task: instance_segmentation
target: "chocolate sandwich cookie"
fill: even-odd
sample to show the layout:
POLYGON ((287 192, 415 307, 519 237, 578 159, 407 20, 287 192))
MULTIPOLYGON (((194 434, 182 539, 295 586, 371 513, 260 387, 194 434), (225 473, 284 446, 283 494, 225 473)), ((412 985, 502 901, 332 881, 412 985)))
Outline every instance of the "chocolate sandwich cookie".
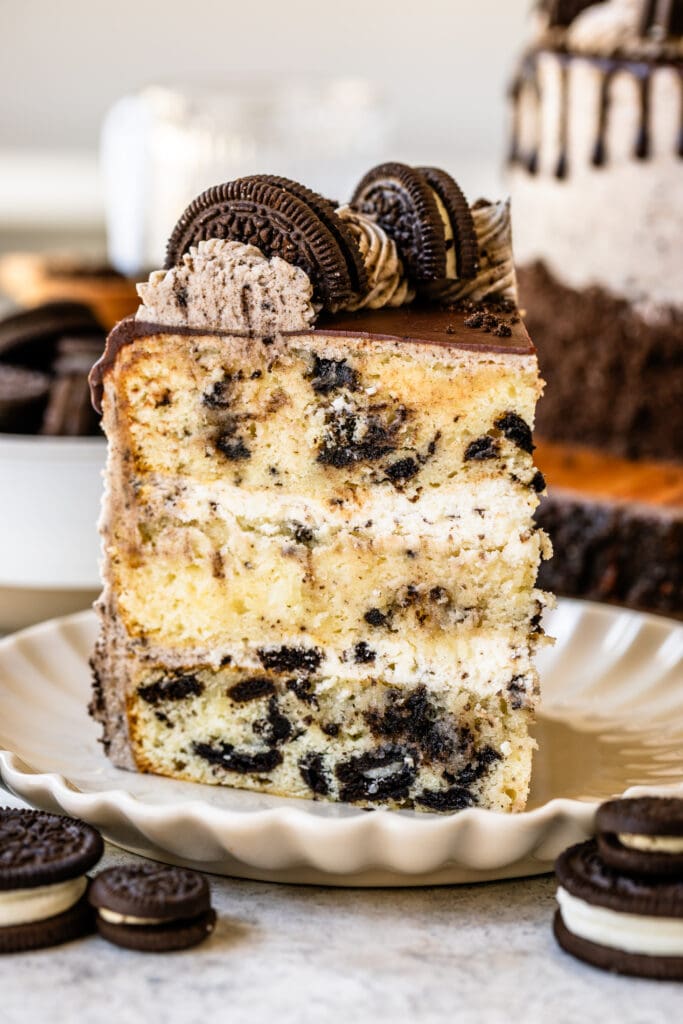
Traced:
POLYGON ((25 951, 60 944, 82 936, 93 930, 93 914, 87 899, 88 881, 84 874, 97 863, 103 852, 102 838, 96 830, 82 822, 41 811, 9 809, 0 809, 0 953, 25 951))
POLYGON ((596 820, 598 849, 602 858, 610 867, 627 873, 651 877, 683 877, 683 800, 672 798, 643 797, 609 801, 598 809, 596 820))
POLYGON ((104 343, 104 331, 88 306, 72 302, 50 302, 32 309, 11 315, 0 321, 0 360, 17 365, 45 370, 51 365, 58 340, 65 336, 100 336, 104 343))
POLYGON ((618 973, 667 980, 683 980, 683 880, 664 879, 659 880, 623 875, 603 862, 594 839, 567 849, 558 859, 555 868, 560 885, 557 894, 559 908, 555 915, 554 932, 560 946, 574 956, 598 967, 618 973))
POLYGON ((99 433, 99 418, 91 404, 88 375, 93 365, 102 354, 103 348, 101 337, 67 337, 60 340, 57 347, 57 357, 53 366, 54 377, 50 389, 50 394, 43 418, 40 434, 47 436, 91 436, 99 433))
POLYGON ((285 190, 308 204, 320 218, 338 243, 345 257, 354 292, 364 294, 368 286, 368 274, 361 252, 355 237, 343 219, 337 215, 335 205, 312 190, 290 179, 273 175, 260 175, 259 179, 267 182, 285 190))
POLYGON ((361 179, 352 196, 351 206, 375 220, 394 242, 409 277, 416 282, 430 282, 446 278, 447 254, 444 227, 434 192, 423 175, 417 170, 401 163, 391 162, 376 166, 361 179))
POLYGON ((263 175, 243 178, 210 188, 195 199, 187 208, 174 228, 167 247, 166 269, 178 265, 187 251, 201 241, 215 238, 255 245, 266 257, 277 256, 304 270, 311 281, 316 299, 329 309, 339 308, 355 293, 363 278, 362 261, 355 241, 327 201, 290 180, 263 175))
POLYGON ((187 869, 149 863, 114 867, 101 872, 92 883, 89 892, 90 903, 97 911, 96 922, 99 933, 114 944, 139 951, 162 952, 184 949, 199 943, 209 936, 214 929, 216 916, 210 902, 210 891, 205 878, 196 872, 187 869))
POLYGON ((0 430, 4 432, 26 433, 35 431, 40 423, 41 411, 50 387, 50 377, 37 371, 0 363, 0 430))
POLYGON ((456 181, 443 170, 431 167, 419 167, 418 171, 426 180, 436 195, 443 210, 442 221, 445 216, 447 260, 446 279, 471 279, 476 276, 479 265, 479 253, 477 236, 473 216, 466 198, 456 181))

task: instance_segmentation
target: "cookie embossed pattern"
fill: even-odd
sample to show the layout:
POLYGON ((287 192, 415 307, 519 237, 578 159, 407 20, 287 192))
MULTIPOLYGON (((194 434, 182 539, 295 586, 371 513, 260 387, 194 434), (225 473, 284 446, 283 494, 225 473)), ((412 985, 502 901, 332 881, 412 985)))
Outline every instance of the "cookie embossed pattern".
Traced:
POLYGON ((0 808, 0 953, 20 952, 58 945, 86 935, 93 931, 92 913, 88 901, 88 879, 85 874, 99 861, 104 851, 100 833, 85 823, 38 811, 0 808))

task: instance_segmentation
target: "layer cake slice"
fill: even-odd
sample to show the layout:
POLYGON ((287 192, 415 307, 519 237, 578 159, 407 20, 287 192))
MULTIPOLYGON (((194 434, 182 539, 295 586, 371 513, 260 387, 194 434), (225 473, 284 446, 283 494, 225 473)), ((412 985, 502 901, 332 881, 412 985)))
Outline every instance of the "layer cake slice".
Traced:
POLYGON ((540 619, 546 596, 534 587, 539 564, 549 545, 532 518, 544 482, 533 464, 531 430, 540 385, 534 349, 509 297, 438 307, 434 302, 393 308, 323 311, 314 326, 306 304, 322 291, 302 270, 235 240, 202 240, 176 265, 140 289, 145 304, 138 317, 117 326, 93 378, 110 446, 102 521, 105 589, 99 606, 102 628, 94 659, 96 686, 92 712, 103 725, 108 756, 120 767, 286 795, 443 811, 475 805, 517 811, 526 803, 534 743, 527 732, 539 692, 532 654, 543 638, 540 619), (227 307, 235 308, 233 330, 223 323, 227 307), (281 311, 278 331, 269 330, 274 309, 281 311), (208 299, 226 288, 218 309, 208 299))

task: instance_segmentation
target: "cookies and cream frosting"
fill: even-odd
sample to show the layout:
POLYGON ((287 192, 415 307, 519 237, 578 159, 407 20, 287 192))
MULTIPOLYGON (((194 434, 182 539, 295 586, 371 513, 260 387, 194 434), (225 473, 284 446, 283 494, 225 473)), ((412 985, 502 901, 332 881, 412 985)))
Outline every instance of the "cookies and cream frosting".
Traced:
POLYGON ((683 956, 683 918, 669 918, 625 913, 588 903, 571 894, 562 887, 558 887, 557 898, 564 924, 569 931, 578 937, 602 946, 628 953, 655 956, 683 956))
POLYGON ((474 278, 454 281, 444 288, 440 288, 440 296, 450 301, 468 300, 474 302, 480 302, 491 296, 518 303, 517 282, 513 259, 510 208, 510 200, 491 202, 482 199, 475 203, 472 210, 479 251, 479 268, 474 278))
POLYGON ((386 233, 379 224, 365 214, 353 209, 348 204, 337 209, 337 215, 345 222, 355 238, 363 259, 368 276, 369 287, 364 295, 355 297, 351 302, 345 304, 344 308, 349 311, 355 311, 361 309, 378 309, 386 307, 396 307, 410 303, 416 295, 408 281, 394 241, 386 233))
MULTIPOLYGON (((142 302, 135 319, 172 326, 219 329, 266 336, 312 328, 318 311, 312 300, 313 288, 306 272, 276 256, 268 258, 256 247, 232 240, 210 239, 191 247, 180 264, 168 270, 153 271, 148 280, 136 286, 142 302)), ((517 290, 512 251, 509 201, 495 202, 480 200, 472 209, 480 256, 480 266, 475 278, 438 284, 438 297, 450 301, 465 299, 478 302, 491 295, 517 302, 517 290)), ((344 310, 377 309, 410 304, 415 297, 394 242, 373 219, 345 205, 336 211, 354 234, 369 277, 369 289, 344 305, 344 310)))
POLYGON ((67 911, 81 899, 87 887, 87 878, 81 877, 63 882, 49 885, 5 891, 0 892, 0 927, 5 927, 32 923, 54 917, 67 911))
POLYGON ((317 311, 312 301, 313 291, 311 281, 303 270, 277 256, 267 258, 257 247, 236 241, 213 238, 199 242, 183 255, 181 263, 168 270, 153 271, 146 283, 138 284, 137 289, 142 302, 136 314, 137 319, 172 326, 213 328, 267 336, 287 331, 305 330, 313 325, 317 311))
MULTIPOLYGON (((312 301, 313 291, 311 281, 303 270, 276 256, 268 258, 255 246, 215 238, 199 242, 183 255, 181 264, 167 270, 154 271, 146 282, 136 286, 142 302, 135 319, 172 326, 205 327, 262 335, 304 330, 313 326, 318 310, 312 301)), ((345 205, 336 212, 350 229, 357 243, 367 271, 369 283, 368 290, 344 304, 344 310, 376 309, 406 305, 414 299, 416 293, 409 283, 394 242, 374 220, 345 205)))

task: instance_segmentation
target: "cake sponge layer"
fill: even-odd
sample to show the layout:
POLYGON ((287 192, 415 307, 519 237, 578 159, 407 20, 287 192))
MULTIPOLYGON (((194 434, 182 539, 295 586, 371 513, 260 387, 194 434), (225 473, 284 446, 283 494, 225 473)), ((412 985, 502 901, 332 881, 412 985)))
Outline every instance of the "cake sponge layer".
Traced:
POLYGON ((231 481, 236 487, 297 494, 332 504, 347 502, 359 506, 378 488, 390 494, 405 490, 418 501, 433 488, 447 492, 449 483, 462 475, 473 483, 492 474, 506 471, 528 485, 533 479, 530 429, 539 388, 535 358, 447 349, 420 343, 338 338, 326 334, 284 338, 265 345, 259 338, 159 335, 122 349, 105 383, 105 405, 116 405, 121 441, 128 454, 128 470, 139 478, 151 472, 184 477, 195 482, 231 481))
POLYGON ((467 690, 455 688, 429 692, 421 686, 401 690, 368 678, 359 685, 321 678, 313 682, 295 674, 287 678, 265 671, 253 675, 228 667, 214 671, 198 665, 183 673, 158 670, 141 674, 128 700, 132 747, 138 769, 200 782, 216 783, 302 797, 325 797, 352 802, 448 811, 480 805, 500 810, 521 809, 528 791, 533 743, 527 735, 528 711, 515 710, 510 702, 498 697, 481 700, 467 690))
POLYGON ((540 594, 533 589, 542 547, 542 533, 533 530, 512 538, 501 549, 461 548, 455 541, 417 538, 411 548, 401 536, 372 537, 371 530, 335 533, 328 541, 317 540, 303 527, 282 523, 275 535, 243 528, 233 520, 214 519, 187 524, 166 520, 142 528, 134 548, 125 546, 125 537, 115 539, 111 554, 119 611, 129 632, 171 645, 240 643, 244 637, 261 637, 261 642, 276 643, 280 633, 298 634, 309 643, 344 649, 363 637, 373 625, 379 637, 409 630, 415 642, 456 638, 461 626, 490 628, 502 621, 523 629, 538 611, 540 594))

